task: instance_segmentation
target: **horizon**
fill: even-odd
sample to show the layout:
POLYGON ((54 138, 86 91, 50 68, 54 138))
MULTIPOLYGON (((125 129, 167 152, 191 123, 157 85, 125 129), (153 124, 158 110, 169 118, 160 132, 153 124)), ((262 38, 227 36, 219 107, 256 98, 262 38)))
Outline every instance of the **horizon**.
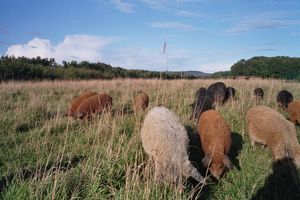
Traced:
POLYGON ((221 71, 228 71, 232 65, 241 59, 248 59, 255 56, 280 56, 299 57, 300 31, 300 3, 296 0, 261 0, 254 2, 248 0, 241 2, 236 2, 232 0, 140 0, 116 0, 60 1, 56 0, 45 3, 35 0, 20 2, 13 0, 5 0, 2 4, 3 10, 0 15, 0 55, 49 58, 53 58, 59 63, 70 60, 108 63, 113 66, 129 69, 138 69, 154 71, 200 71, 206 73, 211 73, 221 71))

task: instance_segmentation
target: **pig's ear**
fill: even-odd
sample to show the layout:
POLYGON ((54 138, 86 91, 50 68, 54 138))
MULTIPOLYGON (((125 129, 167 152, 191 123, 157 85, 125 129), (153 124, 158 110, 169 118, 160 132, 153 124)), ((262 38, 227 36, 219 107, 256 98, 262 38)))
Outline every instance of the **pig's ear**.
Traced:
POLYGON ((234 167, 234 166, 231 162, 227 155, 225 155, 223 159, 223 164, 230 169, 233 169, 234 167))
POLYGON ((202 158, 202 163, 204 167, 208 167, 211 162, 212 156, 212 155, 210 152, 208 155, 207 153, 203 159, 202 158))

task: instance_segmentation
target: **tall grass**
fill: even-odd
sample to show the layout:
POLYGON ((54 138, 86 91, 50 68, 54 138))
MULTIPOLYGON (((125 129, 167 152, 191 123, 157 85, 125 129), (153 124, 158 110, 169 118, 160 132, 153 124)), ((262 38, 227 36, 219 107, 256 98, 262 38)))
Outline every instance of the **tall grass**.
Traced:
POLYGON ((207 189, 198 194, 189 184, 182 193, 175 185, 156 183, 153 178, 153 164, 144 153, 139 135, 143 118, 146 112, 135 116, 131 111, 132 98, 138 90, 146 91, 150 97, 150 108, 160 105, 166 106, 177 114, 185 126, 190 127, 192 134, 196 134, 196 124, 189 119, 191 112, 190 105, 193 101, 195 91, 200 87, 206 87, 216 80, 145 80, 119 79, 113 80, 72 81, 10 82, 0 84, 0 177, 0 198, 5 199, 190 199, 197 195, 209 199, 250 199, 264 185, 264 181, 272 171, 271 167, 272 159, 269 150, 251 147, 247 134, 245 115, 248 109, 256 104, 251 94, 255 87, 262 87, 265 91, 265 97, 261 104, 269 106, 286 115, 286 113, 278 108, 275 101, 277 93, 282 89, 286 89, 292 92, 295 99, 300 99, 300 84, 295 82, 287 82, 276 80, 219 80, 237 89, 237 99, 220 108, 220 111, 230 125, 233 133, 242 139, 242 145, 239 150, 237 159, 240 169, 231 170, 217 183, 210 183, 207 189), (102 92, 110 94, 113 98, 113 115, 105 113, 97 116, 90 121, 82 121, 69 118, 62 115, 67 109, 72 98, 85 91, 102 92))

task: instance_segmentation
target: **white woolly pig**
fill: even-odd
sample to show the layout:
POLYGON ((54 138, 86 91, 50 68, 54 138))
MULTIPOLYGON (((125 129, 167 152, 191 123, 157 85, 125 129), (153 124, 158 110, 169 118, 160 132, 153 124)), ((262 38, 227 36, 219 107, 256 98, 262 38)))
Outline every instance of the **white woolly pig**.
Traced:
POLYGON ((164 107, 155 107, 149 111, 145 118, 141 131, 142 144, 146 152, 150 157, 154 159, 155 163, 155 180, 159 181, 164 180, 172 183, 181 184, 182 182, 182 177, 186 177, 186 178, 190 176, 200 182, 204 179, 203 178, 189 160, 187 150, 189 141, 188 137, 187 132, 184 127, 180 122, 179 118, 171 111, 164 107))

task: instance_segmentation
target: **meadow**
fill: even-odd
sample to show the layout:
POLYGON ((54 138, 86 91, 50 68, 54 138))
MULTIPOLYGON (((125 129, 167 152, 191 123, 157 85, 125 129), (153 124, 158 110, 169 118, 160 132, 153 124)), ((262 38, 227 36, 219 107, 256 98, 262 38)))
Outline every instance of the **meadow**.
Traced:
MULTIPOLYGON (((269 79, 233 80, 229 79, 219 80, 171 80, 117 79, 115 80, 64 81, 19 82, 8 82, 0 84, 0 199, 197 199, 198 197, 206 199, 236 199, 241 200, 259 198, 259 192, 266 186, 265 181, 272 173, 272 157, 270 151, 262 147, 252 147, 248 138, 245 117, 247 110, 257 104, 251 95, 255 87, 262 87, 265 92, 265 97, 261 103, 277 110, 288 117, 287 113, 278 107, 276 103, 276 94, 283 89, 287 89, 294 95, 294 99, 300 99, 300 83, 269 79), (154 182, 153 176, 153 164, 143 150, 140 137, 140 130, 146 111, 137 115, 132 113, 132 97, 140 90, 147 92, 150 98, 150 104, 148 110, 161 104, 177 114, 188 131, 190 138, 197 139, 196 122, 190 120, 191 110, 190 105, 195 97, 195 91, 200 87, 206 87, 215 81, 222 81, 228 86, 232 86, 237 90, 236 99, 228 102, 219 109, 226 121, 230 124, 233 138, 232 150, 234 159, 235 169, 227 172, 219 182, 209 182, 205 188, 193 187, 192 180, 187 180, 185 190, 181 191, 173 185, 154 182), (104 113, 98 115, 90 121, 74 119, 64 116, 70 102, 75 96, 88 91, 110 94, 113 98, 113 114, 104 113)), ((194 162, 200 159, 199 150, 191 144, 190 150, 194 157, 194 162)), ((300 128, 296 127, 299 141, 300 141, 300 128)))

